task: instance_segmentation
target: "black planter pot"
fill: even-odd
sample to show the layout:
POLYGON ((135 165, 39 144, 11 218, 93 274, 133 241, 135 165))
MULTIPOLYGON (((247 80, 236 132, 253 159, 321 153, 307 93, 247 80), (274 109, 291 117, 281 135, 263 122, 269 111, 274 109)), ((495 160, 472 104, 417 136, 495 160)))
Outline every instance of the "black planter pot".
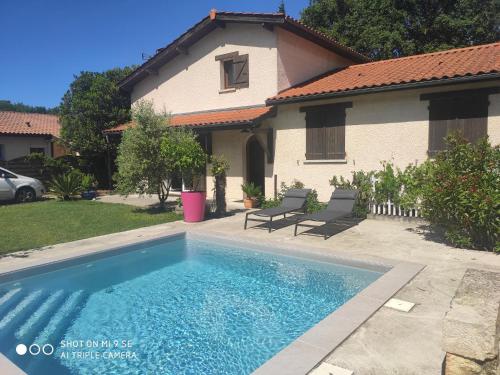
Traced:
POLYGON ((88 200, 92 200, 96 198, 97 194, 98 193, 94 190, 89 190, 81 193, 82 200, 83 199, 88 200))

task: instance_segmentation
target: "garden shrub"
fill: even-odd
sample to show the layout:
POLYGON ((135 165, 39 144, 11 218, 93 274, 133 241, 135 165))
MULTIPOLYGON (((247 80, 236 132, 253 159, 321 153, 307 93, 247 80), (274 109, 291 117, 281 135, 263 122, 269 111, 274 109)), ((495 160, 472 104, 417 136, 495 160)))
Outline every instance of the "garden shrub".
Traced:
POLYGON ((329 182, 332 187, 346 189, 358 189, 358 195, 354 209, 354 216, 362 218, 366 218, 367 213, 369 213, 369 205, 373 198, 374 197, 373 180, 375 173, 374 171, 359 171, 355 172, 352 172, 352 181, 346 179, 342 176, 338 177, 334 175, 329 182))
POLYGON ((491 146, 486 138, 475 144, 469 143, 459 136, 452 136, 447 138, 448 149, 438 154, 429 169, 427 181, 424 185, 422 195, 422 203, 425 217, 433 224, 441 226, 444 230, 446 239, 455 246, 500 251, 499 239, 500 223, 500 151, 499 146, 491 146))
MULTIPOLYGON (((260 206, 263 208, 267 208, 276 207, 280 205, 284 197, 287 190, 292 189, 303 189, 304 185, 301 181, 297 180, 293 180, 289 187, 285 182, 281 182, 280 186, 280 190, 277 195, 276 199, 272 198, 270 199, 266 199, 262 195, 260 198, 260 206)), ((306 201, 306 212, 311 213, 316 212, 326 207, 324 203, 319 202, 318 197, 317 190, 313 189, 308 195, 306 201)))
POLYGON ((58 175, 53 178, 50 184, 50 191, 54 193, 60 200, 66 201, 70 200, 81 193, 82 189, 82 178, 83 174, 78 170, 75 169, 68 173, 58 175))
POLYGON ((390 201, 398 206, 400 202, 401 190, 402 186, 400 178, 401 171, 390 162, 383 161, 382 164, 382 170, 378 171, 374 173, 375 180, 374 187, 374 198, 376 203, 383 203, 390 201))

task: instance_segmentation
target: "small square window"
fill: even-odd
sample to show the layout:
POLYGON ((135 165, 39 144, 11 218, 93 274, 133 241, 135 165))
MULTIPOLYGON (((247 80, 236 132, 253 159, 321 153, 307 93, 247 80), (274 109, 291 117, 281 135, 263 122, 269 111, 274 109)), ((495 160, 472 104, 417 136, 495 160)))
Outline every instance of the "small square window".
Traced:
POLYGON ((224 89, 232 88, 234 85, 234 65, 232 60, 228 60, 223 62, 224 76, 224 89))
POLYGON ((215 60, 220 61, 221 77, 221 89, 223 90, 249 87, 249 83, 248 54, 241 55, 237 52, 216 56, 215 60))

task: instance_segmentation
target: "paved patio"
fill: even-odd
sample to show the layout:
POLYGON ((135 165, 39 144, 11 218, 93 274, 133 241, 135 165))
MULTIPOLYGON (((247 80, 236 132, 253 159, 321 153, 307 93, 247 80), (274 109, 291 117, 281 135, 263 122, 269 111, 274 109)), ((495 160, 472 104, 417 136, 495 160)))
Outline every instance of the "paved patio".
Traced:
POLYGON ((175 230, 186 230, 198 233, 228 235, 235 239, 259 242, 265 240, 267 245, 278 244, 290 244, 316 247, 329 254, 345 256, 349 254, 357 258, 376 261, 410 261, 427 265, 415 278, 394 296, 417 304, 408 314, 384 307, 379 310, 326 358, 326 362, 351 370, 356 374, 440 374, 444 354, 441 350, 442 323, 456 289, 466 269, 473 268, 500 272, 500 257, 492 253, 456 249, 445 245, 427 233, 421 224, 378 220, 365 220, 356 225, 338 225, 330 227, 333 235, 326 242, 314 229, 296 237, 293 236, 293 226, 278 220, 274 225, 278 229, 269 234, 263 225, 243 231, 244 214, 239 214, 196 224, 177 222, 160 225, 52 246, 45 250, 28 252, 26 257, 7 257, 0 259, 0 272, 70 257, 160 236, 175 230))

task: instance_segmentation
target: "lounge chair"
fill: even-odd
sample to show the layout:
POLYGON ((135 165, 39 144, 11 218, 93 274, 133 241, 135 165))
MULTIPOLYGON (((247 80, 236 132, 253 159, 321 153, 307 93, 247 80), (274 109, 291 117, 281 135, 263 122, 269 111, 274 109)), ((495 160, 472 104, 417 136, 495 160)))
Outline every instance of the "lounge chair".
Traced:
POLYGON ((308 221, 322 222, 325 225, 324 232, 324 239, 327 240, 327 231, 326 224, 342 219, 352 217, 353 210, 356 200, 358 194, 358 190, 336 189, 332 194, 327 206, 325 209, 312 214, 302 216, 297 219, 294 232, 294 235, 297 236, 297 230, 298 226, 303 226, 313 228, 317 226, 304 224, 301 222, 308 221))
POLYGON ((285 194, 280 206, 276 207, 259 210, 247 213, 245 219, 244 229, 247 230, 247 222, 249 221, 268 222, 268 232, 271 232, 272 228, 272 223, 273 217, 282 215, 286 220, 286 214, 289 213, 305 212, 307 195, 312 191, 309 189, 289 189, 285 194), (249 218, 249 215, 252 215, 269 218, 269 220, 258 219, 254 218, 249 218))

